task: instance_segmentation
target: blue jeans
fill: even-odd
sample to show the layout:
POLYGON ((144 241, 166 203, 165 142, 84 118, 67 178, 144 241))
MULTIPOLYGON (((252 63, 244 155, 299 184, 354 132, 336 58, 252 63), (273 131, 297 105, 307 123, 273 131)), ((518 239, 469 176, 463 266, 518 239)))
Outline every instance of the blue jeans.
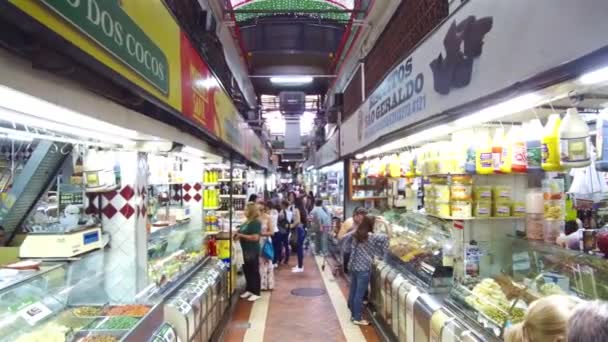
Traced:
POLYGON ((349 295, 348 304, 351 311, 352 315, 351 319, 358 321, 362 319, 362 314, 364 294, 367 291, 370 279, 370 271, 351 271, 351 278, 349 295))
POLYGON ((306 232, 305 228, 301 225, 300 225, 296 228, 297 240, 297 249, 298 267, 301 268, 303 267, 304 249, 304 241, 306 236, 306 232))
POLYGON ((275 251, 274 264, 280 264, 282 260, 284 255, 285 258, 284 263, 287 264, 289 259, 289 233, 287 232, 284 233, 280 232, 276 232, 273 237, 273 246, 275 251))

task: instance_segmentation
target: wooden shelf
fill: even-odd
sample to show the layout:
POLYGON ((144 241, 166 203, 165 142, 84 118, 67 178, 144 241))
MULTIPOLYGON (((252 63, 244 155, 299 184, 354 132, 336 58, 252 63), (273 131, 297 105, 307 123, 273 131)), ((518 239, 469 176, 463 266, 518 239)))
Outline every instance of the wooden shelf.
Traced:
POLYGON ((518 216, 496 217, 478 217, 462 218, 447 216, 435 215, 426 213, 428 214, 425 215, 429 216, 446 220, 459 220, 470 221, 475 220, 479 221, 488 220, 514 220, 525 219, 525 216, 518 216))
POLYGON ((388 199, 388 197, 386 196, 374 196, 370 197, 354 197, 350 199, 353 201, 360 201, 375 200, 379 200, 388 199))
MULTIPOLYGON (((232 197, 234 199, 238 199, 247 198, 247 195, 245 195, 233 194, 232 197)), ((223 194, 225 195, 220 195, 220 198, 230 198, 231 195, 229 195, 223 194)))

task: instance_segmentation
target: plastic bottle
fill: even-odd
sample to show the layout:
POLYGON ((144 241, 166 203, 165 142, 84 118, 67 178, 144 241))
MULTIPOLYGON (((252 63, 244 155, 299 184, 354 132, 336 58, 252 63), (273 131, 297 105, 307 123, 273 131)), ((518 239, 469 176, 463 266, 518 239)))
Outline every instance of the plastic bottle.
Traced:
POLYGON ((603 110, 599 115, 596 122, 597 133, 596 138, 596 142, 597 160, 595 164, 597 170, 602 171, 608 171, 608 110, 603 110))
POLYGON ((503 163, 503 149, 505 141, 504 133, 504 129, 502 127, 496 129, 492 143, 492 159, 493 169, 494 173, 502 173, 501 167, 503 163))
POLYGON ((493 168, 492 155, 492 142, 487 131, 479 134, 477 138, 478 144, 476 147, 476 172, 479 174, 492 174, 494 170, 493 168))
POLYGON ((590 165, 590 150, 589 146, 590 142, 589 133, 589 129, 585 121, 580 116, 575 108, 569 108, 560 128, 559 132, 560 148, 560 156, 561 164, 565 167, 584 167, 590 165))
POLYGON ((542 161, 541 152, 541 136, 543 129, 540 119, 533 119, 527 124, 526 139, 527 161, 527 167, 528 171, 541 170, 542 161))
POLYGON ((545 127, 541 141, 542 151, 542 169, 546 171, 557 171, 561 170, 560 156, 559 151, 559 132, 561 121, 559 114, 551 114, 545 127))
POLYGON ((527 153, 525 141, 523 135, 523 128, 520 126, 515 126, 511 128, 510 136, 512 135, 510 143, 511 149, 511 168, 512 172, 523 173, 527 172, 527 153))
POLYGON ((500 170, 501 173, 512 173, 512 164, 513 144, 515 132, 513 126, 509 131, 504 138, 503 144, 501 161, 500 170))

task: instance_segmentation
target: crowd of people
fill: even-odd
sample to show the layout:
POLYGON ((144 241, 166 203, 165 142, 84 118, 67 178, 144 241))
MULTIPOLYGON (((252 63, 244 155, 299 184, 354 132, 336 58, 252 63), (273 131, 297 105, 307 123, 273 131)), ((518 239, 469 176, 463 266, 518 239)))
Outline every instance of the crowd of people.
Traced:
MULTIPOLYGON (((292 253, 297 255, 297 263, 290 270, 294 273, 304 273, 304 254, 309 242, 312 243, 314 254, 324 257, 328 255, 329 236, 332 232, 332 215, 324 206, 322 200, 316 199, 312 192, 299 194, 293 190, 282 193, 272 193, 264 200, 255 194, 250 197, 245 210, 246 222, 239 227, 234 239, 240 241, 243 258, 243 271, 247 286, 241 298, 253 301, 260 299, 261 290, 273 290, 275 285, 274 270, 288 264, 292 253)), ((343 272, 351 277, 348 304, 351 311, 351 321, 359 326, 370 324, 362 316, 365 299, 367 295, 374 258, 383 256, 388 247, 388 236, 384 234, 374 234, 375 217, 369 216, 365 208, 356 208, 352 217, 345 221, 341 228, 335 235, 341 243, 343 272)))

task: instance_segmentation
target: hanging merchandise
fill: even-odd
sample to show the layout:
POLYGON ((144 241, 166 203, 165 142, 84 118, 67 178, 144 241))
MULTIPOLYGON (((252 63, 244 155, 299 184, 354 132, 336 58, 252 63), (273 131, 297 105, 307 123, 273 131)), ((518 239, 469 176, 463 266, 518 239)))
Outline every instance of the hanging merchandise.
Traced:
POLYGON ((596 123, 596 128, 597 132, 596 137, 596 149, 597 157, 596 166, 597 170, 602 171, 608 171, 608 109, 604 109, 598 116, 596 123))
POLYGON ((493 171, 496 173, 502 173, 504 161, 503 156, 503 150, 507 150, 504 147, 505 141, 504 130, 502 127, 496 129, 492 143, 492 149, 493 171))
POLYGON ((478 143, 476 147, 476 172, 479 174, 493 174, 492 151, 492 142, 489 135, 489 132, 483 131, 478 134, 476 140, 478 143))
POLYGON ((519 126, 513 126, 510 131, 508 135, 510 139, 508 143, 510 147, 511 153, 511 168, 512 172, 523 173, 527 172, 527 153, 525 140, 523 136, 524 131, 523 127, 519 126))
POLYGON ((502 153, 500 167, 500 173, 512 173, 512 157, 513 151, 512 144, 514 132, 511 128, 508 133, 504 137, 502 145, 502 153))
POLYGON ((541 141, 542 149, 542 169, 546 171, 557 171, 561 170, 559 150, 559 133, 561 121, 559 114, 551 114, 549 117, 544 129, 541 141))
POLYGON ((560 148, 560 154, 561 162, 564 167, 576 167, 576 168, 588 166, 590 163, 590 153, 589 148, 590 142, 589 133, 589 129, 585 121, 580 116, 576 108, 569 108, 560 128, 559 132, 560 148))
POLYGON ((389 172, 389 176, 392 178, 399 178, 401 174, 400 162, 400 158, 397 154, 393 154, 389 159, 389 164, 388 168, 389 172))
POLYGON ((542 165, 541 140, 541 133, 543 132, 543 128, 540 119, 536 118, 529 121, 526 127, 526 141, 527 163, 527 171, 533 171, 540 170, 542 165))

